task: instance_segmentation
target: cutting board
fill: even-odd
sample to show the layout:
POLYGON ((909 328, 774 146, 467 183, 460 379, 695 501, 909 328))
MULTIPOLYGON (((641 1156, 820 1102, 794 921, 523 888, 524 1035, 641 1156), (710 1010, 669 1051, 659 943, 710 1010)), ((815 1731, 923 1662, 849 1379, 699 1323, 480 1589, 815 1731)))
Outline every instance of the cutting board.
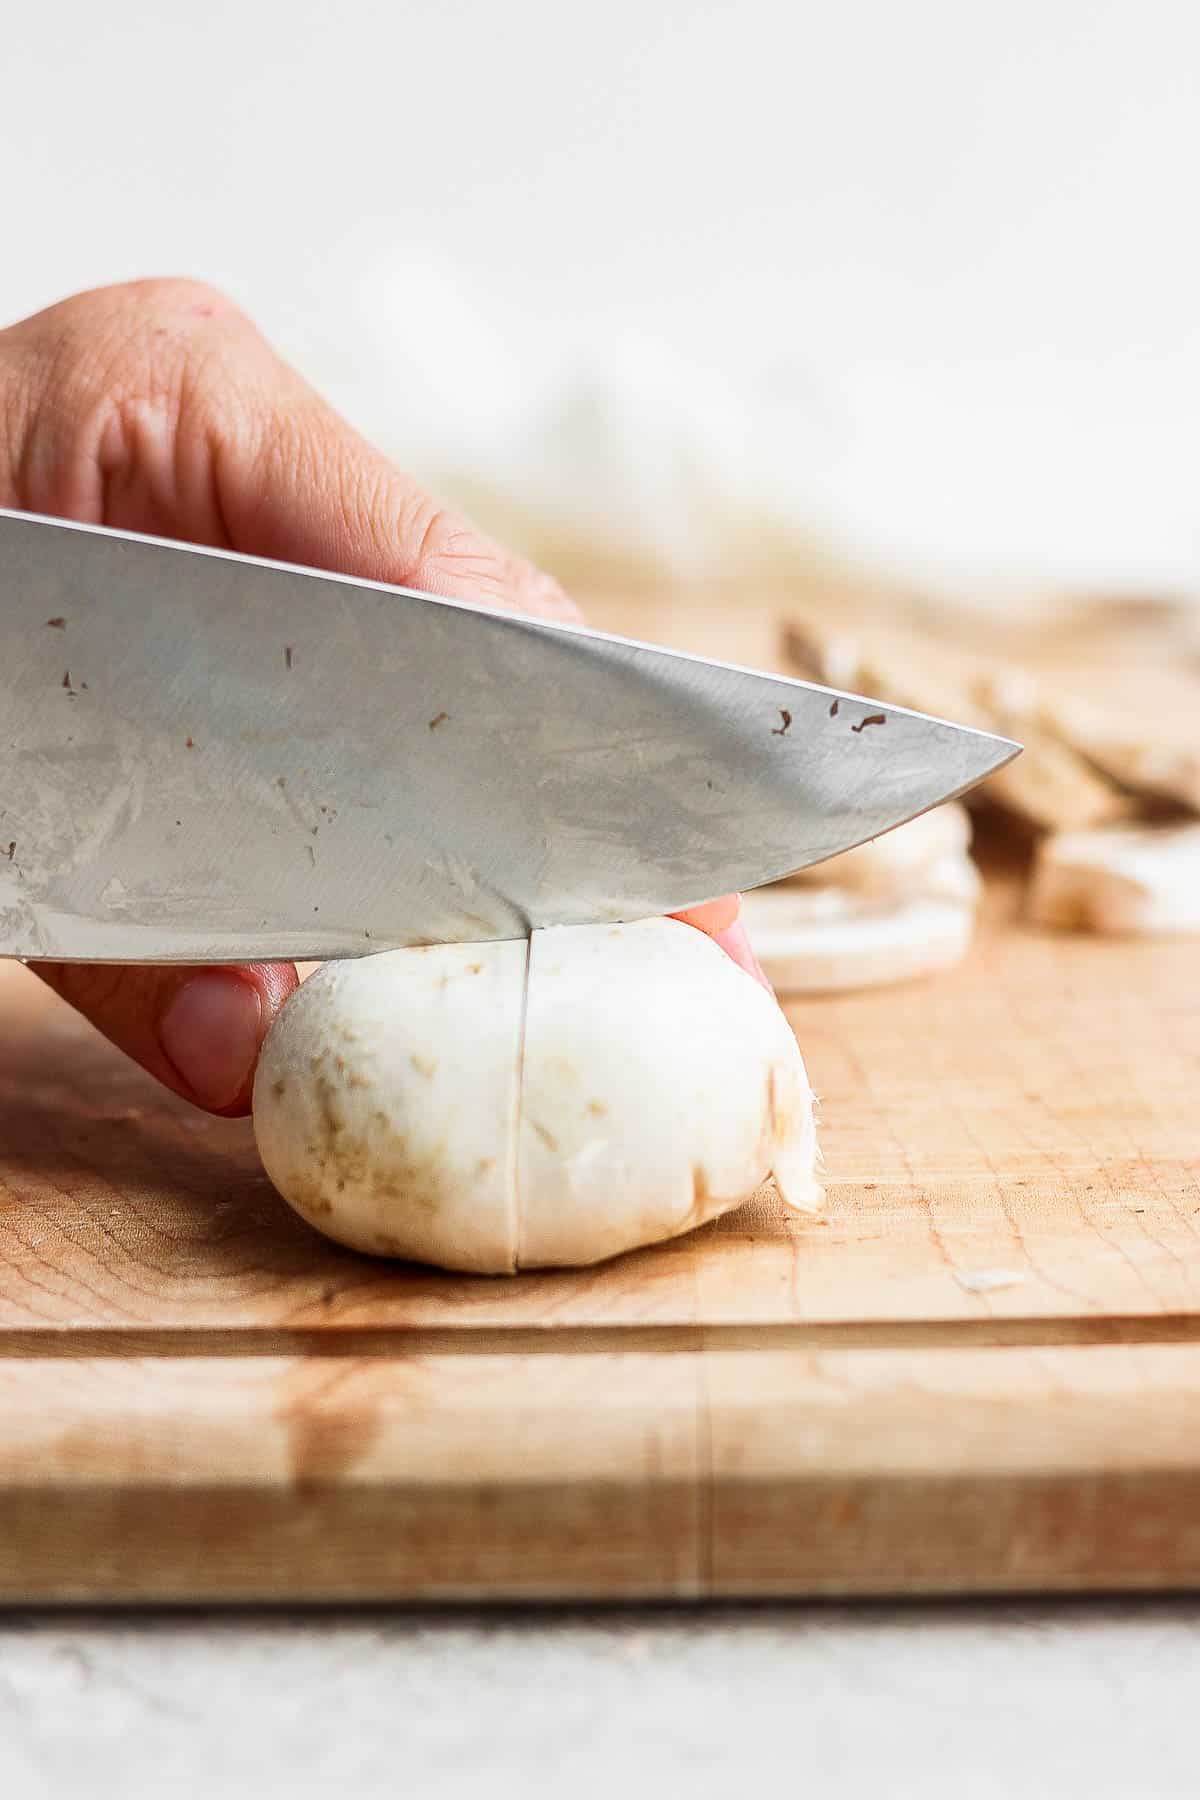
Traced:
POLYGON ((249 1125, 196 1115, 134 1070, 20 968, 0 964, 0 1598, 9 1602, 304 1601, 776 1596, 1157 1588, 1200 1584, 1200 944, 1099 942, 1039 933, 1020 922, 1018 883, 998 871, 976 947, 963 968, 933 981, 789 1006, 821 1102, 829 1204, 823 1220, 791 1219, 771 1193, 691 1236, 581 1273, 464 1279, 361 1258, 320 1240, 279 1202, 257 1164, 249 1125))

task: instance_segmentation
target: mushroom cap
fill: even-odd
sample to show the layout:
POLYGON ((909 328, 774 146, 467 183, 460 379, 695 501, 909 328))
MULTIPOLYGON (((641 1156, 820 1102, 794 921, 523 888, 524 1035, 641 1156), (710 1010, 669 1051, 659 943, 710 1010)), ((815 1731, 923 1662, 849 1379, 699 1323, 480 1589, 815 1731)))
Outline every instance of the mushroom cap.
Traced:
POLYGON ((815 1127, 808 1079, 794 1035, 773 999, 704 934, 680 922, 658 919, 630 925, 543 930, 532 937, 517 1167, 520 1229, 518 1261, 523 1266, 590 1263, 637 1245, 676 1236, 740 1204, 774 1171, 786 1198, 803 1209, 815 1205, 815 1127))
POLYGON ((812 1098, 796 1039, 771 997, 698 930, 676 921, 653 920, 631 925, 574 927, 535 932, 529 942, 407 949, 324 966, 291 997, 265 1044, 254 1089, 254 1124, 266 1171, 284 1197, 319 1230, 357 1249, 483 1272, 587 1263, 678 1234, 739 1204, 773 1172, 787 1202, 805 1211, 819 1205, 812 1098))
POLYGON ((252 1111, 257 1142, 267 1173, 284 1198, 315 1228, 358 1250, 492 1273, 515 1267, 512 1165, 527 945, 507 942, 415 948, 326 964, 295 991, 267 1036, 256 1076, 252 1111))

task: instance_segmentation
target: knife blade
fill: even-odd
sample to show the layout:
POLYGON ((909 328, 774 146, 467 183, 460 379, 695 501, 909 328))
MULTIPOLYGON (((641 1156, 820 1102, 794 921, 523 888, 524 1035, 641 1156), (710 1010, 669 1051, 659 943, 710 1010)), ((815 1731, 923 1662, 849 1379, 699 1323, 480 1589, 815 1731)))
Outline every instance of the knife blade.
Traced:
POLYGON ((813 684, 753 672, 577 627, 523 618, 395 587, 132 534, 0 510, 0 956, 80 961, 231 962, 267 957, 326 959, 421 943, 522 937, 533 927, 649 917, 772 880, 878 835, 976 783, 1018 752, 1010 741, 813 684))

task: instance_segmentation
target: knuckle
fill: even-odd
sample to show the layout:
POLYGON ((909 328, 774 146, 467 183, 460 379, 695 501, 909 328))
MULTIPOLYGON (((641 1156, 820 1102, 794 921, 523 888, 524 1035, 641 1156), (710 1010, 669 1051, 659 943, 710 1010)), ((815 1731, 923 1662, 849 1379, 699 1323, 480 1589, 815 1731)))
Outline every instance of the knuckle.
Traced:
POLYGON ((403 579, 424 590, 542 616, 564 619, 578 618, 577 610, 556 582, 532 563, 505 550, 448 507, 421 496, 407 521, 403 539, 413 546, 409 569, 403 579))
POLYGON ((232 303, 219 289, 202 279, 188 276, 148 277, 122 284, 109 291, 127 304, 169 314, 181 313, 204 318, 230 314, 236 311, 232 303))
POLYGON ((111 291, 108 341, 111 355, 109 388, 122 393, 173 392, 189 384, 219 350, 231 324, 239 329, 247 324, 238 310, 217 290, 198 280, 175 278, 140 281, 111 291))
POLYGON ((583 614, 577 603, 570 597, 557 580, 532 563, 521 561, 516 604, 524 611, 542 617, 575 624, 583 623, 583 614))
POLYGON ((59 352, 76 347, 151 335, 158 329, 185 330, 217 318, 235 316, 237 310, 218 290, 192 278, 152 278, 115 284, 75 294, 59 301, 12 328, 44 350, 59 352))
POLYGON ((218 289, 201 280, 187 277, 147 278, 106 291, 113 314, 121 321, 123 335, 130 339, 167 338, 184 344, 210 336, 214 329, 248 324, 239 308, 218 289))
POLYGON ((155 278, 118 284, 63 299, 18 327, 58 391, 103 384, 108 392, 137 392, 169 370, 189 361, 196 345, 230 322, 244 323, 241 313, 217 290, 204 282, 187 278, 155 278))
POLYGON ((90 321, 97 315, 115 317, 151 328, 158 324, 176 325, 186 328, 194 322, 201 323, 220 318, 240 317, 239 311, 221 291, 203 280, 191 277, 150 277, 116 284, 72 297, 49 310, 72 317, 78 314, 90 321))
POLYGON ((424 495, 414 495, 406 508, 400 527, 400 541, 409 547, 407 577, 417 586, 427 586, 453 573, 462 560, 464 549, 470 557, 472 536, 447 508, 424 495))
POLYGON ((173 276, 121 283, 68 297, 0 336, 0 349, 25 378, 8 384, 0 421, 0 451, 9 438, 13 484, 21 503, 41 510, 92 513, 97 505, 97 471, 128 466, 134 442, 170 442, 184 414, 194 414, 201 428, 218 405, 209 390, 216 389, 226 413, 237 414, 238 383, 218 378, 226 359, 246 361, 243 336, 254 330, 230 300, 208 283, 173 276))
POLYGON ((469 597, 499 604, 507 604, 509 588, 505 556, 448 509, 432 503, 421 523, 414 554, 414 585, 453 596, 457 590, 469 597))

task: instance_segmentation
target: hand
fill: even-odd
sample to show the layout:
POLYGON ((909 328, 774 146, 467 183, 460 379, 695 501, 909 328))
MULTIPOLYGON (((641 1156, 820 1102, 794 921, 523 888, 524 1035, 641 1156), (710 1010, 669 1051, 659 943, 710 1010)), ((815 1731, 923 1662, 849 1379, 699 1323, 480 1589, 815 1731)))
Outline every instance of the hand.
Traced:
MULTIPOLYGON (((430 496, 354 432, 275 354, 250 322, 222 295, 193 281, 155 279, 75 296, 0 333, 0 505, 231 549, 547 617, 577 619, 579 611, 550 577, 492 541, 430 496)), ((37 971, 56 991, 169 1088, 210 1111, 232 1116, 248 1112, 258 1051, 277 1012, 298 982, 294 966, 284 963, 205 969, 38 964, 37 971)), ((733 898, 682 915, 715 937, 743 966, 758 974, 733 898)))

